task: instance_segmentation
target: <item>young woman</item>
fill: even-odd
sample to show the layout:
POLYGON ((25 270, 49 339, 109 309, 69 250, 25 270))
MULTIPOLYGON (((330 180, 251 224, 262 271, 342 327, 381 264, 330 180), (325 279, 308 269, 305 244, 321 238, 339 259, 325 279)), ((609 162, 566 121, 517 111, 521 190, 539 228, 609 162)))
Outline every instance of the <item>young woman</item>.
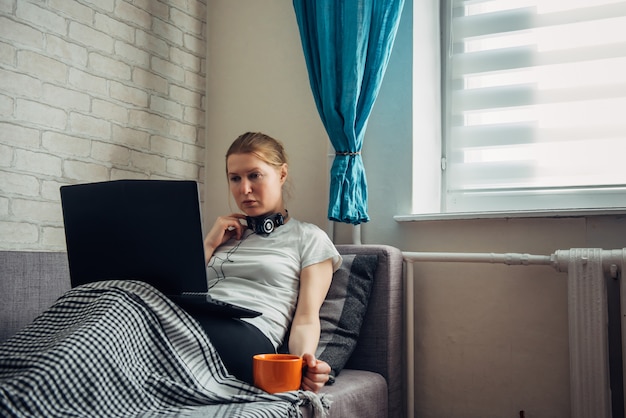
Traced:
POLYGON ((291 416, 306 399, 312 399, 329 378, 330 365, 315 358, 320 332, 319 311, 330 285, 333 273, 341 264, 341 257, 327 235, 316 226, 295 220, 288 212, 283 199, 283 189, 288 179, 288 166, 282 144, 264 134, 246 133, 235 140, 226 155, 226 170, 231 193, 241 212, 219 217, 206 235, 204 243, 210 292, 214 297, 260 311, 263 315, 248 319, 227 318, 183 310, 154 287, 138 280, 117 280, 97 281, 73 288, 28 326, 0 346, 0 416, 152 416, 183 415, 191 410, 199 416, 246 416, 243 411, 258 412, 260 416, 291 416), (304 391, 270 395, 252 386, 252 355, 270 352, 285 350, 303 357, 305 366, 301 387, 304 391))
POLYGON ((328 381, 331 366, 314 357, 320 334, 319 311, 328 291, 333 274, 342 260, 327 235, 319 227, 293 219, 286 208, 283 195, 288 176, 287 158, 283 146, 276 140, 264 134, 248 132, 242 135, 233 142, 226 155, 226 172, 231 194, 241 212, 218 217, 204 241, 210 292, 215 298, 246 306, 264 314, 252 319, 230 319, 196 316, 216 348, 229 371, 242 380, 252 382, 252 355, 259 353, 276 352, 285 342, 289 352, 303 357, 306 369, 303 375, 302 388, 316 392, 328 381), (268 224, 273 231, 268 234, 251 228, 268 224))

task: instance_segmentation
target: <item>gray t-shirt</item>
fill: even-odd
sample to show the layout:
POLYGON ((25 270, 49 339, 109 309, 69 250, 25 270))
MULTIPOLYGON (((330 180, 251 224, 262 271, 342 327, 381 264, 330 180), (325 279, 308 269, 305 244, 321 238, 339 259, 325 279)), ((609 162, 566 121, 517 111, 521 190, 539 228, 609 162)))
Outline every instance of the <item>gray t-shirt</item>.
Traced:
POLYGON ((299 221, 292 218, 285 224, 278 227, 269 235, 259 235, 247 230, 241 241, 231 240, 218 248, 208 263, 207 270, 209 293, 215 298, 250 308, 263 313, 260 317, 242 319, 258 327, 272 342, 277 349, 282 344, 294 315, 299 291, 299 281, 301 270, 306 267, 332 258, 334 272, 338 269, 342 260, 335 247, 324 231, 315 225, 299 221))

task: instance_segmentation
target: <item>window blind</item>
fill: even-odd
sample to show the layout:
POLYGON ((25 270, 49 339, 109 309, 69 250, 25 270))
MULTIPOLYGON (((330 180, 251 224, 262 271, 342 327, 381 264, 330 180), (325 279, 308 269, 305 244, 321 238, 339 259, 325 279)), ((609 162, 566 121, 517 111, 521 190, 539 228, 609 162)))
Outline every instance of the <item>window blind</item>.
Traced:
POLYGON ((445 100, 446 104, 444 168, 445 212, 601 208, 626 207, 626 1, 594 0, 504 0, 476 1, 448 0, 445 20, 447 28, 445 100))

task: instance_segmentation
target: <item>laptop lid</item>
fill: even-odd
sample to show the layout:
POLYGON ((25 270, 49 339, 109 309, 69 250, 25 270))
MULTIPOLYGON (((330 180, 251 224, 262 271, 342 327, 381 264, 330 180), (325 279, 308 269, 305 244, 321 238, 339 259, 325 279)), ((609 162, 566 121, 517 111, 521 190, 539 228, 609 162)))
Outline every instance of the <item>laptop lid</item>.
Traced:
POLYGON ((135 279, 149 283, 167 295, 179 295, 184 292, 207 292, 207 286, 198 187, 196 181, 164 180, 117 180, 104 182, 63 186, 60 189, 71 283, 72 287, 91 282, 113 279, 135 279))

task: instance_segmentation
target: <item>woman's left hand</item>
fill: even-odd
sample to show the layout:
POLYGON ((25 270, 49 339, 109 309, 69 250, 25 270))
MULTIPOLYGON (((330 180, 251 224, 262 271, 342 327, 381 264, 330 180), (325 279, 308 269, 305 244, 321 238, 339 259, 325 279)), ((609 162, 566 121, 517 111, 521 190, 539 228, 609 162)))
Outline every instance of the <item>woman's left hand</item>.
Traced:
POLYGON ((329 379, 329 375, 331 371, 331 367, 326 362, 316 359, 314 355, 306 353, 302 356, 304 369, 301 387, 304 390, 308 390, 317 393, 326 383, 329 379))

